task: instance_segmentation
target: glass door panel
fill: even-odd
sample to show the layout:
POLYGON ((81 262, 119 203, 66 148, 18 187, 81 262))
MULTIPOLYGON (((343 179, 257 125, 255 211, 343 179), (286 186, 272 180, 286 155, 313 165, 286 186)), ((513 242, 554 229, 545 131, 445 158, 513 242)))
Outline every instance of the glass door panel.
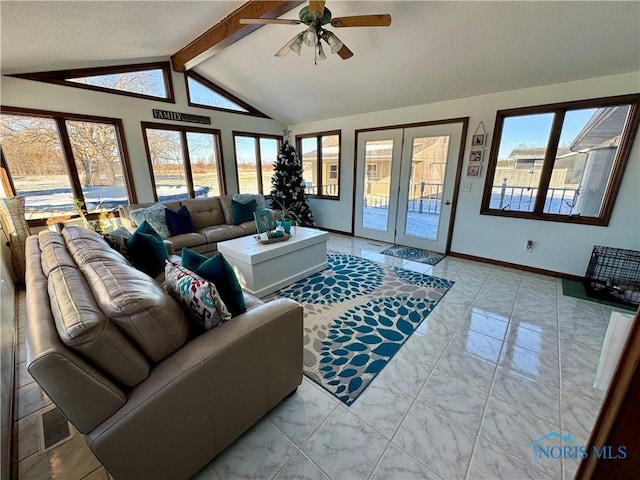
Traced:
POLYGON ((433 137, 417 137, 413 141, 410 164, 410 174, 407 191, 407 207, 404 213, 405 217, 405 223, 404 234, 413 236, 428 238, 433 240, 437 239, 437 235, 439 223, 447 157, 449 148, 449 136, 435 136, 433 137))
POLYGON ((390 177, 391 155, 394 147, 392 138, 391 140, 371 141, 365 143, 365 155, 364 164, 366 174, 364 178, 364 188, 362 200, 363 204, 363 216, 362 223, 363 227, 383 231, 388 230, 389 222, 390 177))
POLYGON ((355 230, 356 235, 377 240, 392 242, 395 235, 397 204, 397 194, 401 160, 402 130, 386 130, 378 132, 371 132, 360 134, 358 138, 358 180, 356 186, 356 214, 357 222, 355 230))
POLYGON ((402 157, 402 169, 399 192, 397 236, 394 241, 398 244, 441 252, 445 252, 448 237, 456 169, 458 160, 462 134, 462 123, 446 123, 434 126, 407 128, 404 132, 404 146, 402 157))

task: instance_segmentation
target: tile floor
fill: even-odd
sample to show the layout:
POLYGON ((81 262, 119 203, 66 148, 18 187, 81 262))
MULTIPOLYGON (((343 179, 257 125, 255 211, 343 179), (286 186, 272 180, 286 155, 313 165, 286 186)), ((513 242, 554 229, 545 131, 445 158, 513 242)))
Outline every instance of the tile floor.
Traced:
MULTIPOLYGON (((572 478, 578 462, 569 460, 533 461, 532 440, 551 432, 570 433, 579 445, 585 443, 605 392, 591 387, 611 308, 563 296, 559 279, 448 257, 434 267, 378 254, 389 245, 331 234, 328 248, 456 281, 455 285, 360 398, 349 408, 305 378, 296 394, 284 401, 195 476, 196 480, 217 479, 513 479, 572 478)), ((19 479, 108 480, 108 474, 87 448, 81 434, 43 455, 37 452, 36 413, 51 403, 29 376, 25 362, 24 334, 21 320, 19 328, 18 404, 17 427, 19 438, 19 479)), ((20 320, 25 313, 21 299, 20 320)))

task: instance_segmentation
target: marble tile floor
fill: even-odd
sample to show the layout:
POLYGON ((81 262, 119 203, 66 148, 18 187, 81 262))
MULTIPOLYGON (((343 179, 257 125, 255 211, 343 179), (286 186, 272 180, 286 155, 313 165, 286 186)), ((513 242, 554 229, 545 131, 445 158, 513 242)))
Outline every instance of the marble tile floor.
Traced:
MULTIPOLYGON (((572 479, 578 464, 573 460, 534 461, 532 441, 551 432, 570 433, 579 446, 585 443, 605 393, 591 387, 611 307, 562 296, 560 280, 526 272, 448 257, 432 266, 379 254, 389 244, 330 234, 328 250, 359 256, 457 282, 372 384, 350 408, 305 377, 296 394, 285 400, 196 475, 194 480, 261 479, 572 479)), ((23 323, 24 295, 22 291, 19 306, 18 413, 16 423, 18 438, 18 479, 109 480, 108 474, 88 449, 81 434, 41 456, 37 449, 36 414, 52 404, 26 372, 23 323)))

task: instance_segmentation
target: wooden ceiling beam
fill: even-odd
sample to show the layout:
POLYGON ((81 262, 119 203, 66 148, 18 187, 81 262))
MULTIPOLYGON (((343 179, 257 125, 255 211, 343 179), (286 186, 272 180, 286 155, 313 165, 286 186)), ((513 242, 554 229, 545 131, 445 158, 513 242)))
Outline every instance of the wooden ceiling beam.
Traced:
POLYGON ((276 18, 305 2, 303 1, 274 1, 250 0, 203 34, 171 56, 172 67, 176 71, 183 72, 192 68, 198 64, 261 27, 263 25, 243 25, 238 22, 242 18, 276 18))

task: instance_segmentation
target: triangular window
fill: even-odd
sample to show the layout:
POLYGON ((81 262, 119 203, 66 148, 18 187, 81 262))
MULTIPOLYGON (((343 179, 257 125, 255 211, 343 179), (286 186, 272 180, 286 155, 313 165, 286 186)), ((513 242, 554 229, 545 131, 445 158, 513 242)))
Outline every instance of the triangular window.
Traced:
POLYGON ((175 103, 172 86, 170 66, 168 62, 93 68, 19 74, 13 76, 32 80, 100 91, 110 93, 175 103))
POLYGON ((266 115, 231 94, 204 77, 193 71, 189 71, 185 74, 187 83, 188 101, 189 105, 193 106, 233 112, 265 117, 266 115))

